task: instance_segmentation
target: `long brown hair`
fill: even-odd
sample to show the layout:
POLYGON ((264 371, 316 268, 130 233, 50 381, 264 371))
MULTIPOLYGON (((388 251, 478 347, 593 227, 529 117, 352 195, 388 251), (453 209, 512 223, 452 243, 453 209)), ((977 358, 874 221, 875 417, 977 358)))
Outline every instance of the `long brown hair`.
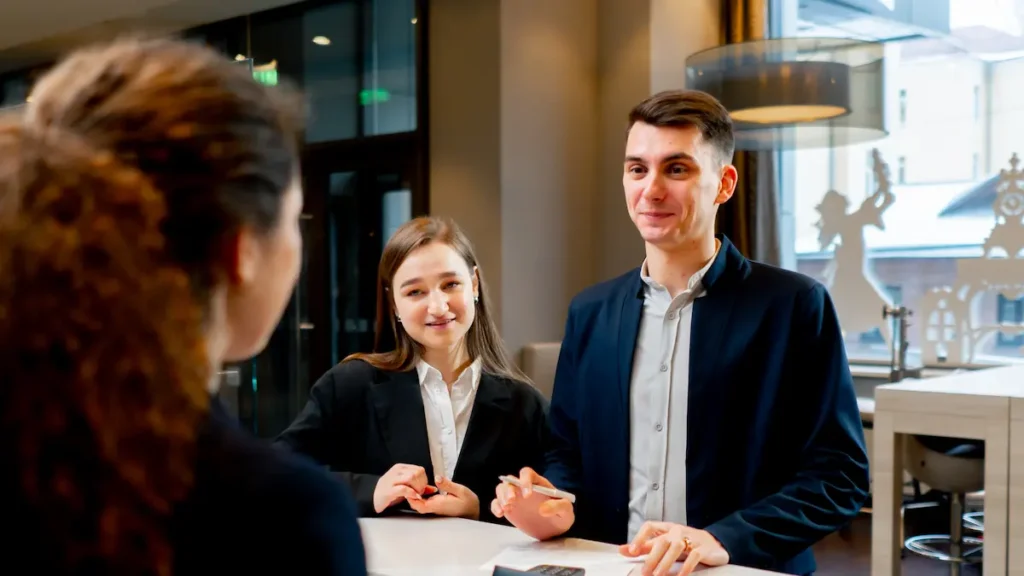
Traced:
POLYGON ((478 282, 478 300, 475 304, 475 318, 466 335, 466 349, 471 359, 480 359, 483 371, 498 376, 525 382, 529 380, 509 357, 490 312, 488 292, 482 269, 478 262, 471 243, 455 222, 447 218, 428 216, 413 219, 401 226, 393 235, 384 248, 378 269, 376 293, 377 297, 374 353, 353 353, 342 361, 362 360, 381 370, 390 371, 403 371, 411 369, 422 353, 422 346, 413 340, 396 320, 395 304, 392 289, 394 274, 414 250, 434 242, 442 243, 454 249, 463 259, 470 270, 476 270, 478 282))
POLYGON ((172 515, 193 488, 198 434, 207 417, 211 371, 203 329, 210 294, 227 270, 224 245, 243 226, 263 233, 277 227, 284 195, 297 170, 295 118, 284 103, 252 79, 247 70, 200 46, 168 40, 126 40, 74 53, 40 80, 29 106, 16 117, 0 120, 0 455, 5 502, 17 502, 11 522, 24 521, 5 543, 9 562, 34 566, 39 573, 172 574, 173 566, 172 515))

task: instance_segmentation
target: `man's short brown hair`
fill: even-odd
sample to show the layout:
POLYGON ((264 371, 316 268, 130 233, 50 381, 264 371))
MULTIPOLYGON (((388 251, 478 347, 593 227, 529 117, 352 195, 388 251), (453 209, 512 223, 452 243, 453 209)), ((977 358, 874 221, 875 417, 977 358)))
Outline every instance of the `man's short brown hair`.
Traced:
POLYGON ((694 126, 700 131, 703 141, 713 147, 724 163, 731 163, 735 147, 733 124, 728 111, 716 98, 704 92, 695 90, 671 90, 657 93, 641 102, 630 111, 628 129, 639 122, 658 127, 683 127, 694 126))

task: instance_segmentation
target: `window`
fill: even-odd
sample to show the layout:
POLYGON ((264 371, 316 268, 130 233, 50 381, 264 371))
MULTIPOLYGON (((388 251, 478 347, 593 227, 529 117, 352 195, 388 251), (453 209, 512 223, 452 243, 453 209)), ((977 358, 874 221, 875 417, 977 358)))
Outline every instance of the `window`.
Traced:
POLYGON ((25 104, 34 83, 46 70, 49 66, 42 66, 33 68, 14 71, 0 75, 0 108, 16 107, 25 104))
POLYGON ((994 213, 1006 186, 1000 186, 999 171, 1010 170, 1014 152, 1024 158, 1024 109, 1018 101, 1024 70, 1024 0, 1007 1, 1020 9, 990 14, 991 10, 970 10, 971 0, 949 0, 939 13, 920 14, 904 11, 859 18, 833 1, 770 0, 783 22, 773 30, 785 36, 837 36, 884 42, 886 75, 882 96, 891 117, 889 135, 872 142, 830 148, 786 150, 787 159, 780 169, 786 171, 783 203, 793 207, 793 218, 781 235, 785 240, 783 263, 820 280, 830 290, 845 335, 848 355, 853 361, 886 361, 889 357, 890 328, 880 315, 883 303, 897 297, 913 314, 910 328, 908 362, 933 365, 994 364, 1023 360, 1024 331, 1003 325, 1020 325, 1021 300, 1001 301, 994 285, 1012 298, 1024 291, 1024 284, 1005 286, 1004 278, 1014 279, 1006 253, 1015 249, 1002 239, 1020 232, 998 229, 1010 220, 994 213), (909 122, 910 94, 914 94, 914 122, 909 122), (874 167, 871 152, 877 148, 882 164, 874 167), (889 174, 890 183, 875 176, 889 174))
POLYGON ((253 16, 251 20, 251 48, 255 69, 273 72, 300 84, 309 104, 309 121, 306 126, 306 142, 313 144, 379 135, 414 132, 418 125, 418 87, 417 51, 418 31, 417 4, 415 0, 348 0, 330 2, 302 3, 253 16))
POLYGON ((189 30, 182 33, 185 38, 202 43, 232 59, 243 61, 247 55, 247 17, 239 17, 231 19, 213 23, 189 30))
MULTIPOLYGON (((886 346, 887 340, 883 334, 883 330, 891 331, 891 323, 884 326, 876 327, 869 332, 864 332, 859 335, 859 344, 875 347, 880 346, 886 346)), ((889 304, 895 307, 901 306, 903 301, 902 286, 896 285, 885 285, 884 290, 889 299, 889 304)))
POLYGON ((5 107, 21 105, 26 101, 30 88, 27 79, 23 77, 12 77, 8 79, 0 81, 0 108, 5 107))
POLYGON ((1024 298, 1010 299, 999 293, 997 300, 997 324, 1010 328, 1007 332, 1000 331, 997 335, 997 345, 1001 347, 1019 348, 1024 345, 1024 298))
POLYGON ((899 121, 901 126, 906 125, 907 105, 907 90, 902 88, 899 92, 899 121))
POLYGON ((864 163, 865 177, 865 185, 864 189, 867 190, 871 189, 874 185, 875 179, 875 175, 872 166, 873 155, 871 151, 867 151, 865 156, 866 156, 864 163))

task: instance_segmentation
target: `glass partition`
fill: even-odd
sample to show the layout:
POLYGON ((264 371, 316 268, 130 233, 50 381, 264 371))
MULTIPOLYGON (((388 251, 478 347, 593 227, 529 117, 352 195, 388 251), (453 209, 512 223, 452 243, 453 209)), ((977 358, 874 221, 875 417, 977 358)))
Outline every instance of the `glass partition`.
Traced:
POLYGON ((378 135, 415 132, 418 125, 418 82, 417 47, 421 35, 417 2, 413 0, 341 0, 303 4, 253 16, 250 25, 250 53, 256 68, 272 67, 279 76, 299 85, 305 93, 309 107, 310 119, 305 140, 311 144, 353 139, 378 135))
MULTIPOLYGON (((263 437, 273 437, 287 425, 302 407, 314 380, 347 354, 372 347, 375 272, 383 243, 395 228, 415 214, 425 213, 427 204, 427 136, 419 117, 425 108, 419 92, 424 85, 425 0, 312 0, 206 25, 183 32, 182 36, 205 44, 251 70, 255 80, 271 87, 286 83, 296 86, 306 99, 309 114, 302 153, 305 209, 302 219, 304 245, 303 268, 295 292, 266 349, 255 358, 223 367, 221 396, 243 426, 263 437)), ((38 68, 0 76, 0 108, 24 104, 38 68)))
POLYGON ((266 350, 255 358, 225 368, 221 394, 246 428, 263 437, 273 437, 287 425, 307 400, 309 387, 324 371, 352 352, 369 350, 373 344, 376 267, 383 244, 396 227, 426 208, 425 135, 417 122, 420 106, 418 95, 421 73, 417 49, 423 43, 420 4, 414 0, 340 0, 331 2, 308 2, 207 26, 188 33, 251 69, 256 80, 269 86, 290 83, 301 90, 309 107, 302 163, 306 210, 302 220, 304 247, 303 269, 295 293, 266 350))
POLYGON ((250 17, 247 52, 229 57, 250 59, 255 79, 270 85, 286 82, 298 85, 306 99, 309 112, 303 154, 305 210, 302 223, 305 247, 303 270, 293 299, 266 351, 241 369, 239 395, 240 418, 260 436, 274 436, 288 424, 305 403, 310 385, 333 365, 352 352, 371 350, 373 343, 376 268, 384 242, 394 228, 426 208, 426 137, 417 120, 421 104, 417 95, 422 72, 418 52, 423 43, 421 3, 414 0, 343 0, 298 4, 250 17))

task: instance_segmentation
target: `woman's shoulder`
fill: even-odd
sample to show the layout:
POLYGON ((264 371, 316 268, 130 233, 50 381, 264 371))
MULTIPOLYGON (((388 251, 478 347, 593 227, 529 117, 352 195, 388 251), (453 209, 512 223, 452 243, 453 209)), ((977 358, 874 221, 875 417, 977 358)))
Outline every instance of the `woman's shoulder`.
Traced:
POLYGON ((190 518, 201 525, 224 513, 232 519, 235 534, 251 541, 258 537, 252 532, 274 533, 274 538, 288 540, 296 549, 323 547, 314 551, 320 555, 330 551, 332 561, 358 569, 361 561, 355 504, 347 490, 319 466, 307 458, 270 445, 250 435, 222 415, 213 414, 210 426, 200 440, 200 457, 196 477, 196 488, 189 504, 193 514, 190 518), (261 502, 257 516, 251 502, 261 502), (341 546, 346 550, 326 550, 341 546))
POLYGON ((547 411, 548 401, 544 396, 532 383, 527 380, 509 375, 487 374, 489 377, 493 378, 508 389, 513 397, 528 409, 547 411))
MULTIPOLYGON (((393 381, 397 377, 411 371, 396 371, 376 366, 370 361, 360 358, 352 358, 339 363, 327 371, 314 385, 317 395, 331 397, 335 403, 351 404, 359 399, 365 399, 379 387, 393 381)), ((415 375, 414 369, 411 373, 415 375)))
POLYGON ((251 434, 221 407, 211 405, 208 424, 199 439, 199 470, 205 473, 197 474, 197 482, 210 481, 216 484, 238 483, 247 486, 247 491, 253 490, 275 492, 278 497, 303 500, 314 494, 314 501, 321 498, 345 498, 346 492, 335 487, 332 477, 312 460, 304 456, 269 444, 251 434))
POLYGON ((350 359, 341 362, 328 370, 321 378, 320 382, 329 382, 336 387, 343 388, 363 387, 368 386, 379 380, 384 371, 375 367, 365 360, 361 359, 350 359))

